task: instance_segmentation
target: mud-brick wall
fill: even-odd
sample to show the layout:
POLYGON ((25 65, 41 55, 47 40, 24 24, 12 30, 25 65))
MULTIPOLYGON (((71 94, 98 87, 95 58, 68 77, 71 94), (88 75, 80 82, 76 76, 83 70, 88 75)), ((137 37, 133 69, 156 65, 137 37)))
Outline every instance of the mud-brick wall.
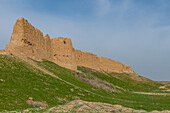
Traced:
POLYGON ((71 40, 72 39, 59 37, 57 38, 51 39, 52 50, 54 61, 55 63, 59 65, 70 69, 75 70, 77 69, 76 61, 74 53, 74 51, 71 40))

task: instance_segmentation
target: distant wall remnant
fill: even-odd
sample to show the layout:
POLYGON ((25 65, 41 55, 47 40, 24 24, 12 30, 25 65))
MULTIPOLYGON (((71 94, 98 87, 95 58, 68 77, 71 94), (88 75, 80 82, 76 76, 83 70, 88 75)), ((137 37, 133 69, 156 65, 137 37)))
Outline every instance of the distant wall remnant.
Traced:
POLYGON ((126 73, 134 73, 133 69, 130 68, 130 66, 126 66, 120 62, 119 61, 115 61, 104 57, 99 57, 96 55, 91 53, 85 52, 81 52, 80 50, 76 50, 75 52, 76 60, 78 66, 82 66, 92 68, 98 70, 109 72, 114 72, 121 73, 125 72, 126 73))
POLYGON ((78 66, 82 66, 92 68, 98 70, 100 69, 99 58, 98 59, 97 55, 87 52, 81 52, 80 50, 76 50, 75 52, 76 62, 78 66))
POLYGON ((57 64, 66 68, 73 70, 77 70, 77 66, 83 66, 91 68, 98 70, 109 72, 114 72, 121 73, 125 72, 126 73, 134 73, 133 69, 130 68, 130 66, 126 66, 120 62, 116 61, 106 58, 102 57, 98 57, 97 55, 87 52, 82 52, 79 50, 74 50, 73 46, 72 45, 71 39, 67 38, 60 37, 52 39, 51 40, 48 34, 44 37, 42 32, 36 28, 35 28, 25 19, 21 17, 21 18, 17 20, 12 33, 11 40, 7 45, 5 49, 5 52, 11 53, 19 57, 29 57, 37 60, 42 59, 46 59, 52 61, 57 64))

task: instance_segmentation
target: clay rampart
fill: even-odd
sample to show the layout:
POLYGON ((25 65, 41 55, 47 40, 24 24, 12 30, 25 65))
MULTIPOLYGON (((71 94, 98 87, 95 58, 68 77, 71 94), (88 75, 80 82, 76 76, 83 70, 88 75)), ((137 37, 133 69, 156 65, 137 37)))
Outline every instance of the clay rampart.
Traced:
POLYGON ((133 69, 130 68, 130 66, 126 66, 120 62, 116 61, 106 58, 102 57, 98 57, 97 55, 87 52, 82 52, 79 50, 74 50, 73 46, 72 45, 71 39, 67 38, 60 37, 52 39, 51 40, 48 34, 44 37, 42 32, 36 28, 31 25, 26 19, 22 18, 21 18, 17 20, 12 33, 11 40, 8 44, 5 49, 5 52, 11 53, 19 57, 29 57, 35 59, 46 59, 52 61, 57 64, 66 68, 73 70, 77 70, 77 66, 82 66, 92 68, 98 70, 109 72, 115 72, 120 73, 124 72, 129 73, 134 73, 133 69))
POLYGON ((71 40, 72 39, 59 37, 57 38, 51 39, 52 52, 54 60, 55 63, 61 66, 65 67, 69 69, 76 70, 77 68, 76 62, 74 54, 74 51, 71 40))
POLYGON ((129 67, 131 66, 126 66, 120 62, 118 61, 114 61, 114 60, 103 57, 98 57, 97 55, 87 52, 81 52, 80 50, 76 50, 75 53, 76 61, 78 66, 82 66, 87 67, 94 69, 103 71, 107 72, 111 72, 124 73, 122 72, 130 73, 134 73, 134 71, 129 67))
MULTIPOLYGON (((43 33, 39 30, 38 29, 33 27, 28 21, 23 18, 21 18, 17 20, 15 26, 14 24, 14 29, 12 34, 10 43, 6 46, 5 50, 14 54, 14 55, 21 56, 26 56, 31 58, 40 59, 50 59, 47 56, 48 53, 46 49, 48 45, 45 44, 45 38, 43 37, 43 33)), ((50 43, 49 41, 48 43, 50 43)))
POLYGON ((80 50, 76 50, 75 52, 76 62, 78 66, 82 66, 92 68, 98 70, 100 69, 99 58, 98 59, 97 55, 87 52, 81 52, 80 50))

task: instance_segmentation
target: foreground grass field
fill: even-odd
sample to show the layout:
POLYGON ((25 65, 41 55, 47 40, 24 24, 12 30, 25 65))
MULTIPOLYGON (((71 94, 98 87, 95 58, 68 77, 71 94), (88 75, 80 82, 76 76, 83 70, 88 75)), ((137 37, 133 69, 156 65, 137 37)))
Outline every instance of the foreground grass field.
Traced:
POLYGON ((121 105, 125 107, 132 108, 137 110, 142 109, 148 111, 156 110, 160 111, 165 110, 170 110, 170 93, 165 91, 166 87, 162 89, 158 87, 165 85, 140 76, 136 74, 118 73, 111 73, 101 72, 91 69, 84 67, 78 67, 79 72, 75 72, 71 70, 61 67, 54 63, 46 60, 40 61, 36 61, 30 59, 31 63, 28 63, 22 60, 11 55, 0 55, 0 111, 22 110, 30 108, 34 108, 25 102, 31 97, 35 101, 45 102, 48 106, 48 108, 60 105, 63 105, 71 101, 78 99, 91 102, 99 102, 106 103, 114 105, 121 105), (143 94, 147 92, 149 94, 143 94))

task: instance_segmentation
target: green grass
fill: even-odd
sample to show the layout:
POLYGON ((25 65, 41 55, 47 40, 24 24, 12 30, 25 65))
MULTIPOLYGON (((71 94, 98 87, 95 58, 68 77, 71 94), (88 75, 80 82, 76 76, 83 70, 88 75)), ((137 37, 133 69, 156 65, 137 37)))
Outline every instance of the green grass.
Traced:
POLYGON ((64 104, 66 102, 60 102, 59 103, 58 98, 65 98, 67 94, 68 96, 67 101, 71 101, 73 96, 77 96, 77 93, 81 92, 86 93, 77 89, 77 90, 74 91, 76 92, 70 93, 70 89, 74 87, 67 84, 53 77, 48 75, 37 69, 33 67, 27 63, 19 59, 12 57, 0 55, 0 79, 4 81, 2 82, 1 80, 0 85, 0 111, 5 110, 25 109, 30 107, 32 106, 27 105, 26 102, 30 96, 31 97, 36 101, 44 101, 48 103, 48 105, 53 106, 60 104, 64 104))
MULTIPOLYGON (((13 56, 0 55, 0 111, 9 110, 7 111, 19 109, 18 110, 28 109, 26 108, 33 108, 25 103, 29 97, 33 97, 33 101, 42 101, 47 103, 51 107, 63 104, 70 101, 74 99, 74 97, 78 97, 83 100, 87 101, 98 102, 102 102, 106 103, 123 105, 125 107, 129 107, 135 109, 143 109, 148 111, 155 110, 170 110, 169 104, 170 100, 170 95, 163 96, 161 95, 144 95, 131 93, 134 91, 143 92, 158 92, 163 93, 158 87, 163 84, 156 82, 152 81, 141 76, 123 73, 105 73, 97 71, 87 71, 81 72, 88 77, 88 73, 102 80, 104 80, 118 87, 121 92, 120 94, 107 92, 101 89, 98 89, 86 83, 79 80, 72 74, 74 71, 61 67, 54 63, 46 60, 40 61, 42 62, 33 60, 38 65, 43 68, 54 74, 63 80, 60 80, 45 73, 20 59, 13 56), (86 95, 84 96, 80 96, 79 93, 86 95), (70 89, 74 89, 74 92, 71 92, 70 89)), ((80 70, 86 67, 78 67, 79 71, 80 70)))
MULTIPOLYGON (((158 91, 158 88, 161 84, 148 79, 143 77, 136 74, 120 73, 104 73, 97 71, 98 72, 88 71, 83 72, 85 73, 89 73, 96 77, 111 83, 124 89, 127 91, 139 91, 152 92, 150 91, 154 92, 158 91)), ((78 69, 79 70, 86 67, 79 66, 78 69)))

